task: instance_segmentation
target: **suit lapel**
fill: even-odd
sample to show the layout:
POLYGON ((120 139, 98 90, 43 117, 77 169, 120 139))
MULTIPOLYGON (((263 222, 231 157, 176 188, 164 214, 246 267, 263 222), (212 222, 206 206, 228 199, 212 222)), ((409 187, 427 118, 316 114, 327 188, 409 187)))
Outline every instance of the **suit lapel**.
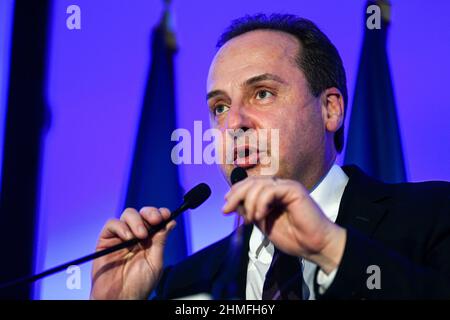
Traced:
POLYGON ((386 190, 388 186, 373 179, 364 174, 360 169, 355 166, 344 166, 343 169, 350 178, 344 192, 340 205, 336 223, 342 226, 350 226, 369 236, 372 236, 381 220, 387 212, 387 207, 384 201, 391 197, 386 190))

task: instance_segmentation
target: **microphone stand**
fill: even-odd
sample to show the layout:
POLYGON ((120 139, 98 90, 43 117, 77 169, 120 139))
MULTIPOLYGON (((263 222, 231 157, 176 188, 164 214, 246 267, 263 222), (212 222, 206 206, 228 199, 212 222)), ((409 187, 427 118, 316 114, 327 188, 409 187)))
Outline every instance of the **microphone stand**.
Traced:
MULTIPOLYGON (((241 268, 247 268, 243 264, 245 257, 248 253, 248 239, 247 235, 249 235, 253 227, 244 225, 239 226, 240 216, 237 216, 237 228, 231 239, 226 261, 222 268, 223 272, 212 289, 212 295, 215 300, 236 300, 244 298, 245 300, 245 294, 242 298, 239 290, 243 290, 239 286, 239 273, 242 271, 241 268)), ((247 173, 243 168, 237 167, 232 171, 230 179, 232 184, 234 184, 247 178, 247 173)))

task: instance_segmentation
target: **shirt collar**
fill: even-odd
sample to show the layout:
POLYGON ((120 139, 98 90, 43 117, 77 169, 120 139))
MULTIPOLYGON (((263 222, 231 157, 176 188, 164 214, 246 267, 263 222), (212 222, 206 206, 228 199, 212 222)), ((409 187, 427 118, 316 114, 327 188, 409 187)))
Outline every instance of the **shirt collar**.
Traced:
MULTIPOLYGON (((324 177, 316 185, 310 193, 311 198, 315 201, 324 213, 331 221, 335 222, 338 214, 340 202, 349 178, 341 168, 338 165, 334 164, 333 165, 324 177)), ((269 246, 270 242, 264 241, 265 236, 258 227, 254 226, 250 239, 249 246, 249 254, 254 257, 258 256, 263 247, 271 253, 273 254, 273 246, 269 246)))

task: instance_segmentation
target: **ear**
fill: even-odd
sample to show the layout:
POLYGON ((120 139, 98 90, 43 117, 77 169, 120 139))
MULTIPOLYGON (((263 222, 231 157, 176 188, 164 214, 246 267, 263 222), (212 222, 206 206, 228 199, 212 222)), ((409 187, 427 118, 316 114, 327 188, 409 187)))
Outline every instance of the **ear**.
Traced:
POLYGON ((322 113, 325 127, 327 131, 331 132, 335 132, 343 125, 344 115, 344 102, 343 97, 339 89, 332 87, 324 90, 321 96, 322 109, 322 113))

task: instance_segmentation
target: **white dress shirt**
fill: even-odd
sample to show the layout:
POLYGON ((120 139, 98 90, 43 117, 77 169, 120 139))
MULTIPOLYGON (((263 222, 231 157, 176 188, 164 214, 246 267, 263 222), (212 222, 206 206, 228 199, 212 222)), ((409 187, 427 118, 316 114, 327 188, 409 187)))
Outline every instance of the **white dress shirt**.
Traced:
MULTIPOLYGON (((254 226, 249 242, 249 260, 247 269, 246 300, 261 300, 265 277, 271 263, 274 250, 274 246, 256 226, 254 226)), ((343 193, 349 179, 342 169, 338 165, 334 164, 325 176, 313 189, 309 194, 312 198, 331 221, 335 222, 337 217, 340 203, 343 193)), ((303 276, 304 282, 302 286, 304 299, 314 300, 314 276, 317 265, 311 262, 299 258, 302 264, 303 276)), ((317 282, 319 286, 319 292, 323 293, 331 284, 338 269, 327 275, 321 270, 318 271, 317 282)))

